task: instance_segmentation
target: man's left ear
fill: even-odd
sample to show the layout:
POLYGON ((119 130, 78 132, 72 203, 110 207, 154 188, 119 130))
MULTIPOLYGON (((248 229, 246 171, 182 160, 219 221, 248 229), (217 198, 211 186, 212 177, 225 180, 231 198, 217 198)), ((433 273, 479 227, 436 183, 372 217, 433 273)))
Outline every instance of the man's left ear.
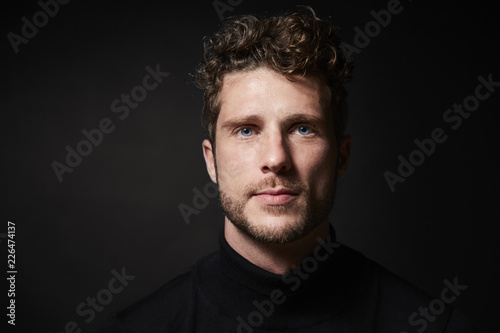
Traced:
POLYGON ((350 135, 346 135, 342 137, 341 142, 339 146, 338 159, 337 174, 337 178, 341 178, 344 174, 346 171, 350 154, 351 146, 351 137, 350 135))

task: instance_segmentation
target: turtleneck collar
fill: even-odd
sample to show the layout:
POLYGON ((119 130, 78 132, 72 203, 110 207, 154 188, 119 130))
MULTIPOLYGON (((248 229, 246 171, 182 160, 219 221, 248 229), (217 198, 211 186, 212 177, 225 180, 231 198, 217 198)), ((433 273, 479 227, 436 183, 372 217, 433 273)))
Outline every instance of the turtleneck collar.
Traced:
POLYGON ((312 326, 322 322, 334 320, 357 304, 359 299, 366 296, 364 291, 365 267, 360 267, 359 262, 363 263, 355 252, 336 242, 335 230, 330 225, 330 233, 326 241, 318 241, 318 247, 296 267, 283 275, 275 274, 259 267, 250 262, 237 253, 227 242, 223 234, 219 237, 220 251, 205 262, 198 272, 198 282, 201 292, 218 313, 231 318, 244 317, 256 310, 256 303, 268 301, 277 301, 273 306, 273 315, 266 319, 266 327, 277 329, 312 326))
POLYGON ((296 285, 286 281, 293 280, 294 272, 299 274, 299 278, 305 281, 312 279, 328 266, 327 262, 331 261, 335 255, 335 250, 339 248, 340 244, 336 242, 336 233, 330 224, 330 233, 326 241, 319 241, 317 245, 318 249, 317 253, 318 259, 315 258, 315 254, 311 253, 302 263, 302 264, 283 275, 272 273, 252 263, 243 257, 230 246, 222 233, 219 235, 219 243, 221 248, 219 262, 221 270, 225 273, 227 277, 240 284, 256 292, 264 294, 268 294, 273 290, 277 288, 289 290, 296 285), (305 263, 306 267, 302 267, 305 263))

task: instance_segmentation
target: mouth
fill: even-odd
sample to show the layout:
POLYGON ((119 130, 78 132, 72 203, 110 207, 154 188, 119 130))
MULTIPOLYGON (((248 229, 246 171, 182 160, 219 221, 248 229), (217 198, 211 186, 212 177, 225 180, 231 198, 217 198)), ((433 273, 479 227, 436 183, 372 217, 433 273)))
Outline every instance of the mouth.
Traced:
POLYGON ((272 206, 283 205, 288 203, 294 200, 298 197, 298 193, 288 189, 284 188, 271 188, 273 189, 268 189, 260 191, 252 195, 259 201, 259 202, 263 204, 272 206))

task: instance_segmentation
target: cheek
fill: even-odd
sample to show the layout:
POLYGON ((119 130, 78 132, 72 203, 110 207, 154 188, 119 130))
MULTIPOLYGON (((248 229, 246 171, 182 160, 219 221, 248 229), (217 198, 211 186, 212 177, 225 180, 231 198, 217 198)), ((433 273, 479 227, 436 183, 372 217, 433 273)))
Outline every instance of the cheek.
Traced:
POLYGON ((249 175, 252 163, 255 159, 248 151, 244 152, 236 147, 231 147, 226 146, 222 149, 217 148, 216 157, 218 177, 220 185, 227 189, 229 187, 242 187, 239 185, 245 181, 245 175, 249 175))
POLYGON ((330 145, 323 148, 311 151, 307 154, 305 156, 304 162, 309 174, 309 184, 312 190, 316 189, 321 192, 330 187, 331 187, 334 179, 336 158, 336 149, 332 149, 330 145))

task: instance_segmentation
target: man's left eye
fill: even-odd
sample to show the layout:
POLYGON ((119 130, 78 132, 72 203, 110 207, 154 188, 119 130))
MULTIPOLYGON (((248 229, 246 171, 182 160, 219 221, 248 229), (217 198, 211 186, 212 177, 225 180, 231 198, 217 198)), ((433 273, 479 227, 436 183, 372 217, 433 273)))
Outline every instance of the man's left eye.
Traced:
POLYGON ((302 125, 303 126, 298 126, 295 130, 295 132, 301 135, 307 135, 312 133, 311 127, 302 125))

